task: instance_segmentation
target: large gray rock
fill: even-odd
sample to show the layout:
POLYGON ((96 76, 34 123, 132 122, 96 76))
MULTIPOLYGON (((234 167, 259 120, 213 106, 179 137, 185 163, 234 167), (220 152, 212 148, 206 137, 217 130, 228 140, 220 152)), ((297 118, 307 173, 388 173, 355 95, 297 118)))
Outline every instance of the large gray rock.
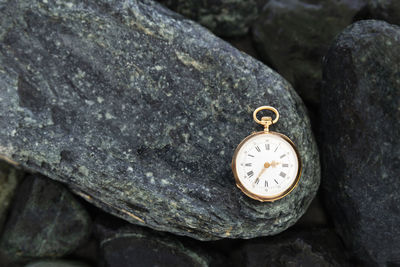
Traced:
POLYGON ((1 6, 0 65, 0 120, 0 154, 21 164, 67 184, 84 198, 105 210, 134 223, 203 240, 217 239, 225 237, 242 238, 276 234, 293 225, 306 210, 319 187, 320 171, 318 153, 303 103, 287 82, 266 66, 235 49, 200 26, 150 1, 95 1, 60 3, 36 1, 9 1, 1 6), (298 186, 289 196, 273 203, 261 203, 247 197, 236 188, 230 165, 233 150, 243 138, 258 128, 252 120, 252 109, 265 104, 273 105, 281 112, 281 119, 273 129, 287 134, 298 146, 303 164, 303 174, 298 186))
POLYGON ((339 33, 347 26, 352 23, 354 17, 366 4, 364 0, 270 0, 264 7, 262 12, 254 25, 253 30, 254 39, 257 45, 258 50, 263 60, 273 67, 294 86, 304 101, 314 105, 319 104, 320 90, 320 84, 322 77, 322 60, 335 36, 339 33))
POLYGON ((251 25, 256 19, 263 4, 266 0, 217 0, 204 0, 200 1, 196 0, 156 0, 169 8, 189 18, 194 20, 208 28, 216 34, 220 36, 230 37, 244 35, 248 32, 251 25))
POLYGON ((323 182, 328 209, 338 231, 347 245, 360 260, 364 261, 364 266, 374 264, 385 266, 393 266, 400 264, 400 178, 400 107, 400 27, 383 22, 370 20, 358 22, 345 30, 334 42, 327 55, 324 68, 324 84, 322 97, 323 153, 323 182))
POLYGON ((72 194, 60 184, 49 179, 39 176, 29 176, 24 179, 19 188, 10 214, 0 239, 0 252, 6 255, 12 260, 23 261, 38 258, 42 258, 61 257, 71 252, 84 242, 87 238, 90 232, 90 218, 86 212, 72 194))

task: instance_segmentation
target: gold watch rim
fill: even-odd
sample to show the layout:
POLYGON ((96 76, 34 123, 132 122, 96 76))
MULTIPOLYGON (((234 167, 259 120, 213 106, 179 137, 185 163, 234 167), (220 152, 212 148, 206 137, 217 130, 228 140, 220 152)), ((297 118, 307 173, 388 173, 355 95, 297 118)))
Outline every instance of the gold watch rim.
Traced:
POLYGON ((294 190, 297 186, 299 182, 301 176, 302 170, 302 163, 299 152, 297 148, 291 139, 285 135, 277 132, 271 131, 266 132, 264 131, 260 131, 251 134, 242 140, 236 148, 232 158, 231 166, 234 176, 237 187, 245 194, 249 197, 256 200, 263 202, 273 202, 277 200, 281 199, 286 196, 294 190), (271 196, 272 197, 267 197, 253 193, 246 189, 239 179, 236 169, 236 161, 237 155, 240 149, 247 141, 255 136, 261 134, 271 134, 279 136, 290 144, 294 150, 296 154, 298 162, 298 169, 296 177, 292 184, 286 190, 279 194, 271 196))

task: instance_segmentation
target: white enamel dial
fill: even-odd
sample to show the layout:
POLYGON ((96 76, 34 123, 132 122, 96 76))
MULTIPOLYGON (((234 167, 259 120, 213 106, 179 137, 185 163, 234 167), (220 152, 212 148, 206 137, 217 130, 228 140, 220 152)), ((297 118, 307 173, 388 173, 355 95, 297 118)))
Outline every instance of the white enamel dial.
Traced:
POLYGON ((298 155, 292 144, 280 135, 276 133, 272 132, 267 133, 259 132, 245 139, 237 149, 232 164, 238 186, 249 196, 261 200, 276 200, 288 193, 297 183, 299 176, 299 169, 302 165, 299 162, 298 155))

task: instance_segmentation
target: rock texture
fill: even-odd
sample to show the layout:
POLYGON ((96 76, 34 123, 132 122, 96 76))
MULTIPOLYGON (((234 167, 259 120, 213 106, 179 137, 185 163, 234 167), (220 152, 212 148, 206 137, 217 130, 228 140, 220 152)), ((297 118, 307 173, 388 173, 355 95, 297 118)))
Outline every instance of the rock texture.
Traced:
POLYGON ((244 35, 249 31, 249 27, 256 19, 265 0, 221 0, 217 1, 213 0, 204 0, 200 1, 196 0, 157 0, 162 4, 186 17, 196 21, 209 29, 219 36, 230 37, 244 35))
POLYGON ((44 261, 39 261, 28 264, 24 267, 88 267, 90 266, 86 264, 81 262, 76 261, 60 260, 42 260, 44 261))
POLYGON ((17 171, 16 169, 5 163, 0 161, 0 233, 7 216, 8 209, 10 205, 18 185, 18 184, 22 177, 22 174, 17 171))
POLYGON ((365 5, 365 0, 344 0, 340 1, 334 0, 319 1, 311 0, 270 0, 264 7, 262 12, 253 27, 253 35, 260 55, 266 63, 274 68, 290 82, 299 93, 304 101, 314 105, 319 104, 320 92, 320 84, 322 77, 322 60, 335 36, 339 33, 347 26, 352 23, 354 17, 365 5))
POLYGON ((400 1, 396 0, 369 0, 368 3, 368 9, 371 15, 374 19, 379 19, 384 20, 390 23, 400 25, 400 1))
POLYGON ((333 231, 326 228, 312 228, 307 230, 289 231, 273 237, 265 238, 260 238, 247 241, 238 249, 233 251, 231 256, 233 260, 233 266, 244 266, 248 267, 265 266, 277 266, 281 267, 288 266, 320 266, 328 267, 351 266, 347 260, 345 250, 339 238, 333 231))
POLYGON ((89 233, 90 227, 90 221, 89 216, 68 190, 61 185, 49 179, 38 176, 28 176, 23 181, 18 190, 11 213, 0 240, 0 251, 11 259, 20 260, 25 260, 48 257, 61 257, 72 251, 85 241, 89 233))
POLYGON ((198 266, 210 266, 211 258, 202 251, 191 248, 179 241, 176 237, 169 234, 160 233, 136 226, 122 224, 113 220, 107 216, 102 216, 101 220, 97 220, 96 225, 96 235, 100 241, 101 258, 98 266, 118 267, 121 266, 198 266))
POLYGON ((322 104, 324 108, 322 113, 323 137, 323 180, 327 206, 338 231, 347 245, 364 264, 369 265, 374 263, 383 266, 393 266, 400 264, 400 182, 399 178, 400 164, 400 27, 383 22, 370 20, 356 23, 344 31, 331 46, 324 65, 324 82, 322 104))
POLYGON ((0 154, 26 167, 68 184, 78 194, 105 210, 134 223, 203 240, 225 238, 246 238, 275 234, 293 225, 306 210, 319 186, 320 172, 318 152, 303 103, 287 82, 266 66, 235 49, 192 21, 186 20, 156 3, 148 1, 104 1, 60 3, 36 1, 3 1, 0 10, 0 114, 5 114, 0 117, 0 154), (230 166, 232 154, 240 141, 254 130, 260 130, 252 120, 252 113, 255 108, 267 104, 275 106, 281 114, 281 119, 272 129, 288 135, 298 146, 303 164, 303 173, 298 187, 284 199, 271 203, 261 203, 247 197, 236 188, 230 166))

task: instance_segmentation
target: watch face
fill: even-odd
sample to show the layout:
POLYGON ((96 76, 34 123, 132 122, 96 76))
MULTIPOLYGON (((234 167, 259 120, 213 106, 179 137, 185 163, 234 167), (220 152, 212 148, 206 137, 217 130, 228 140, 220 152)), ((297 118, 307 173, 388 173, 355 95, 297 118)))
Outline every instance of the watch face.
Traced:
POLYGON ((301 164, 297 150, 289 138, 281 134, 274 132, 259 132, 245 138, 239 145, 236 150, 233 158, 232 165, 233 172, 238 186, 244 193, 253 198, 262 201, 273 201, 281 198, 288 194, 297 184, 300 177, 301 168, 301 164))

